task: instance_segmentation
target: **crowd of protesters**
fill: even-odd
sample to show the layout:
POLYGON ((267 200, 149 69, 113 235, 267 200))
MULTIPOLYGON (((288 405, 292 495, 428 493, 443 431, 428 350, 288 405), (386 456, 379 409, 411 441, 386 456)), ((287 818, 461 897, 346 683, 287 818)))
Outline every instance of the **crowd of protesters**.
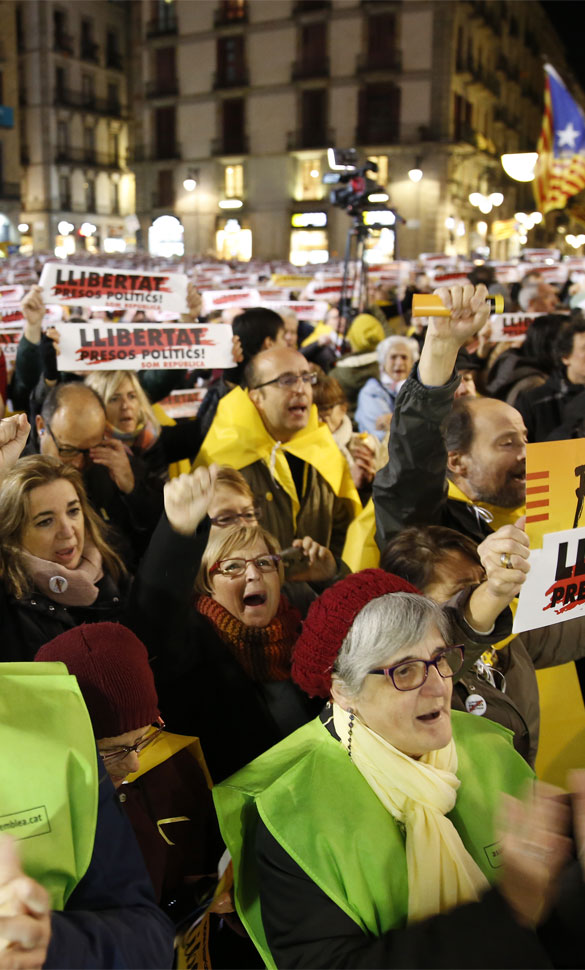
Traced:
POLYGON ((526 443, 585 437, 585 319, 579 310, 580 286, 518 270, 516 284, 502 283, 487 263, 451 279, 419 264, 396 287, 378 279, 356 314, 332 303, 319 322, 260 306, 205 312, 193 273, 184 321, 230 325, 234 366, 221 371, 63 371, 58 337, 36 282, 22 299, 23 335, 1 391, 6 416, 0 422, 0 702, 3 751, 0 780, 0 967, 577 967, 585 946, 585 771, 570 771, 561 790, 534 780, 541 728, 537 668, 559 668, 577 684, 583 732, 573 740, 571 768, 585 768, 584 617, 511 636, 516 599, 531 569, 526 516, 526 443), (487 297, 496 292, 531 323, 521 340, 497 341, 487 297), (204 394, 196 415, 172 422, 163 407, 170 390, 196 388, 204 394), (424 319, 411 315, 413 292, 431 292, 433 281, 448 314, 424 319))

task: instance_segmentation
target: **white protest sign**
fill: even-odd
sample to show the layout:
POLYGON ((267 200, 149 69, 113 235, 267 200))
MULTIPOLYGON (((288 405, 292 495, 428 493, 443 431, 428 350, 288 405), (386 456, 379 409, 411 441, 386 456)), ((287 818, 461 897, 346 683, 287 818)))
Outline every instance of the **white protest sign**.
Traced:
POLYGON ((187 276, 179 273, 146 271, 138 272, 105 267, 82 267, 71 264, 46 263, 43 268, 39 282, 45 302, 101 309, 139 308, 145 310, 152 308, 180 313, 187 313, 187 276))
POLYGON ((298 319, 315 323, 324 320, 326 314, 329 309, 329 305, 324 301, 296 301, 274 300, 264 300, 259 304, 265 308, 271 309, 280 314, 284 310, 292 310, 296 314, 298 319))
POLYGON ((562 620, 585 616, 585 527, 543 535, 543 548, 532 550, 530 556, 530 571, 520 593, 513 628, 514 633, 555 624, 562 620))
POLYGON ((0 304, 3 305, 9 303, 18 303, 22 300, 25 291, 23 285, 15 285, 11 286, 0 286, 0 304))
POLYGON ((205 316, 212 311, 232 306, 244 308, 247 308, 259 305, 259 295, 257 289, 237 289, 231 290, 227 289, 225 290, 216 290, 206 291, 202 293, 202 312, 205 316))
POLYGON ((490 339, 495 342, 499 342, 514 341, 525 337, 530 326, 535 319, 546 314, 540 312, 534 313, 526 313, 520 312, 514 313, 494 314, 490 316, 491 335, 490 339))
POLYGON ((170 369, 209 369, 235 367, 232 355, 232 328, 225 325, 167 324, 115 324, 94 321, 83 324, 71 323, 60 323, 56 325, 60 336, 58 367, 63 371, 170 369))

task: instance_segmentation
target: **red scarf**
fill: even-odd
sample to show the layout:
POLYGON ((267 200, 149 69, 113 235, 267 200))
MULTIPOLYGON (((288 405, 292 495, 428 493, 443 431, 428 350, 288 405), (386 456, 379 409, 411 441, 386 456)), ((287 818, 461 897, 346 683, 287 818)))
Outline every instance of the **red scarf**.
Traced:
POLYGON ((195 600, 195 609, 210 622, 219 637, 238 661, 251 679, 257 682, 283 681, 290 678, 292 651, 300 632, 301 616, 298 610, 292 606, 285 597, 281 596, 278 609, 272 621, 264 628, 251 627, 245 625, 209 596, 200 594, 195 600))

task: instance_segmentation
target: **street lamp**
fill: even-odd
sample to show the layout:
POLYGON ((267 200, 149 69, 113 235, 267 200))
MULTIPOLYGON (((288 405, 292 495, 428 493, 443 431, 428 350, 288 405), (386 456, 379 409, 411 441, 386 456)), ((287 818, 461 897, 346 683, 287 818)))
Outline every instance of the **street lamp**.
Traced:
POLYGON ((511 153, 503 154, 500 159, 505 172, 511 178, 517 181, 524 182, 528 182, 533 180, 535 176, 535 166, 538 159, 538 153, 534 152, 528 152, 526 153, 511 153))

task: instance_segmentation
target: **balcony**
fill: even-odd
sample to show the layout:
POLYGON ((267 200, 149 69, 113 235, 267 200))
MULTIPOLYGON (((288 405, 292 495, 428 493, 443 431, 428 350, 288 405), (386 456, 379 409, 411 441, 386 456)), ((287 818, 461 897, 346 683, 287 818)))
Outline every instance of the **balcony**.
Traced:
POLYGON ((456 58, 455 72, 460 76, 463 81, 469 81, 472 79, 474 72, 474 65, 473 58, 462 54, 456 58))
POLYGON ((80 58, 83 60, 97 64, 99 61, 99 45, 96 43, 91 41, 87 41, 81 43, 80 58))
POLYGON ((73 39, 70 34, 60 32, 55 34, 54 41, 54 52, 63 54, 73 55, 74 51, 73 39))
POLYGON ((361 53, 356 56, 356 72, 361 74, 377 72, 401 72, 402 68, 402 50, 393 48, 380 54, 373 55, 366 53, 361 53))
POLYGON ((287 151, 294 151, 308 149, 320 149, 327 148, 335 144, 335 131, 331 128, 311 128, 307 127, 292 131, 287 133, 287 151))
POLYGON ((230 6, 223 3, 214 12, 214 27, 221 27, 245 24, 248 22, 248 13, 247 4, 234 6, 230 8, 230 6))
POLYGON ((107 50, 106 55, 106 67, 110 69, 123 70, 123 62, 122 55, 116 50, 107 50))
POLYGON ((362 123, 357 126, 355 136, 356 144, 362 146, 371 146, 399 144, 399 127, 398 123, 384 126, 362 123))
POLYGON ((178 95, 178 82, 177 78, 170 80, 158 80, 147 82, 146 89, 146 98, 163 98, 178 95))
POLYGON ((98 98, 94 94, 89 92, 73 91, 69 89, 62 88, 56 90, 54 98, 55 104, 58 105, 82 109, 82 110, 99 114, 103 114, 119 118, 123 117, 123 109, 120 102, 109 99, 98 98))
POLYGON ((165 15, 152 19, 147 23, 146 30, 146 34, 148 38, 176 34, 178 27, 176 13, 170 5, 165 11, 165 15))
POLYGON ((181 147, 179 143, 175 143, 174 145, 156 146, 149 148, 143 145, 136 145, 132 153, 129 153, 129 162, 131 157, 134 162, 147 162, 163 160, 177 160, 181 158, 181 147))
POLYGON ((95 149, 64 146, 55 149, 54 161, 58 164, 81 164, 90 167, 101 168, 120 169, 121 167, 118 156, 114 153, 104 152, 99 152, 95 149))
POLYGON ((20 183, 0 180, 0 198, 6 200, 16 200, 20 199, 20 183))
POLYGON ((213 90, 219 90, 229 88, 234 88, 247 87, 249 84, 249 73, 247 67, 231 75, 225 71, 214 73, 212 82, 213 90))
POLYGON ((477 147, 477 138, 475 129, 468 123, 463 122, 459 124, 456 128, 454 135, 455 142, 464 143, 477 147))
POLYGON ((312 13, 316 11, 328 11, 331 7, 331 0, 296 0, 293 4, 293 16, 304 14, 312 13))
POLYGON ((330 73, 330 58, 325 56, 321 58, 300 58, 293 63, 291 71, 291 78, 293 81, 297 80, 317 78, 329 77, 330 73))
POLYGON ((211 145, 211 152, 212 156, 244 155, 249 153, 249 138, 245 135, 231 132, 213 139, 211 145))

